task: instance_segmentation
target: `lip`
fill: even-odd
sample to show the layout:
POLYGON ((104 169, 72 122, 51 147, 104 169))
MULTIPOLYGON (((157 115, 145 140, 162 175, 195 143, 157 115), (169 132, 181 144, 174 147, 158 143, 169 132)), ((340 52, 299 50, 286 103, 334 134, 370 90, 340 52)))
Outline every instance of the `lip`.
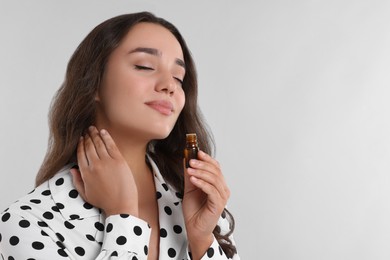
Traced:
POLYGON ((155 101, 151 101, 144 103, 153 109, 161 113, 161 114, 169 116, 169 115, 173 114, 174 110, 173 104, 169 101, 165 100, 153 100, 155 101))

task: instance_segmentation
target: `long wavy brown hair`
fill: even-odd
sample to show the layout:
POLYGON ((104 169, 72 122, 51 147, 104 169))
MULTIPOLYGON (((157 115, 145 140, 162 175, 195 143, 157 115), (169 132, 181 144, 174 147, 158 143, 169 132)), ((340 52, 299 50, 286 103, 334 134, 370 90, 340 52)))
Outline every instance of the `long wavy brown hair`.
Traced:
MULTIPOLYGON (((37 186, 54 176, 66 164, 78 162, 76 154, 78 141, 89 126, 94 124, 96 115, 95 96, 101 85, 106 64, 111 53, 115 50, 132 27, 141 22, 158 24, 166 28, 176 37, 182 48, 186 69, 183 85, 186 99, 185 105, 173 129, 168 137, 162 140, 154 140, 149 143, 147 151, 158 166, 164 178, 182 194, 184 189, 183 168, 182 160, 186 133, 193 132, 197 133, 199 144, 202 150, 209 154, 214 154, 214 143, 211 135, 203 119, 197 104, 197 94, 198 90, 196 69, 190 52, 184 40, 176 27, 167 21, 147 12, 128 14, 115 17, 105 21, 93 29, 80 44, 69 61, 64 82, 53 99, 49 116, 50 133, 47 153, 36 178, 37 186)), ((229 237, 232 233, 234 228, 234 217, 225 209, 222 216, 228 219, 230 224, 230 232, 222 233, 220 227, 216 226, 213 233, 227 256, 231 257, 236 253, 236 249, 229 237)))

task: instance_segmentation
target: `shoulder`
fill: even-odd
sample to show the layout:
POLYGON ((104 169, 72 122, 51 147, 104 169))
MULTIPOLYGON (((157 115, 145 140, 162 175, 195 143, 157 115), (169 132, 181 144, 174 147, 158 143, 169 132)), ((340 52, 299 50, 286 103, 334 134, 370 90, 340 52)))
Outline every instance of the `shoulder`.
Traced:
MULTIPOLYGON (((43 221, 52 219, 56 214, 60 213, 64 219, 69 219, 79 217, 78 213, 85 213, 81 209, 89 210, 93 208, 91 205, 86 205, 86 202, 82 200, 73 184, 70 172, 70 165, 68 165, 63 168, 55 175, 50 179, 37 187, 32 191, 9 206, 5 211, 1 213, 1 219, 7 219, 11 215, 15 215, 27 219, 32 218, 43 221)), ((93 212, 94 215, 99 213, 93 212)))
POLYGON ((51 192, 49 188, 49 183, 46 181, 27 194, 10 205, 5 211, 1 213, 3 219, 10 214, 15 214, 21 216, 27 216, 32 214, 36 214, 41 211, 45 207, 52 203, 51 192))

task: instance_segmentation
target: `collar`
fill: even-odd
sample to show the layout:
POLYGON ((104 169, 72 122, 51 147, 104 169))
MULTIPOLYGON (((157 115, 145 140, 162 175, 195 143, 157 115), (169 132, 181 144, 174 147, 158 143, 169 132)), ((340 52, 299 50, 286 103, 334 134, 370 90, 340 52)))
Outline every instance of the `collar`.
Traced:
MULTIPOLYGON (((52 178, 48 182, 49 188, 51 191, 52 197, 64 218, 68 220, 82 219, 101 215, 101 210, 84 201, 78 193, 73 183, 72 175, 71 175, 70 170, 73 164, 69 164, 64 167, 52 178)), ((161 174, 156 164, 148 154, 146 159, 148 159, 152 168, 158 201, 160 225, 165 226, 168 215, 169 217, 169 222, 173 221, 184 225, 181 206, 182 196, 176 191, 174 187, 167 183, 161 174), (172 212, 171 214, 167 214, 168 208, 170 208, 172 212)))
POLYGON ((52 197, 58 208, 63 217, 68 220, 80 219, 98 216, 101 214, 101 211, 88 203, 84 201, 78 193, 73 183, 72 176, 70 171, 72 164, 69 164, 64 167, 52 178, 48 181, 49 187, 51 191, 52 197))

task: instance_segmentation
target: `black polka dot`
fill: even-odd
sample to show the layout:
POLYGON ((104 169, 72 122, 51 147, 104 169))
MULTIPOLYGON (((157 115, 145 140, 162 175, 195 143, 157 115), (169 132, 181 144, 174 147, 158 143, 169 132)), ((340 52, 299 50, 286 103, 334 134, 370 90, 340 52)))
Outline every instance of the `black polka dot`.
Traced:
POLYGON ((167 237, 167 231, 163 228, 161 228, 160 231, 160 237, 164 237, 163 238, 167 237))
POLYGON ((15 258, 11 256, 10 257, 9 255, 8 260, 15 260, 15 258))
POLYGON ((146 244, 144 247, 144 251, 145 255, 148 255, 148 247, 146 244))
POLYGON ((36 260, 33 258, 29 258, 26 260, 36 260))
POLYGON ((118 256, 118 252, 117 251, 113 251, 111 255, 111 257, 115 257, 113 256, 117 257, 118 256))
POLYGON ((120 236, 116 239, 116 243, 119 245, 124 245, 127 241, 126 237, 122 236, 120 236))
POLYGON ((31 199, 30 202, 36 204, 40 204, 41 202, 41 200, 37 199, 31 199))
POLYGON ((73 229, 75 226, 69 222, 67 221, 64 222, 65 227, 69 229, 73 229))
POLYGON ((81 247, 77 247, 76 246, 75 251, 78 255, 83 256, 85 255, 85 250, 81 247))
POLYGON ((62 234, 61 234, 57 232, 56 235, 58 239, 62 242, 64 242, 65 239, 62 234))
POLYGON ((91 209, 94 207, 92 205, 87 202, 86 201, 83 205, 84 208, 87 209, 91 209))
POLYGON ((16 236, 12 236, 9 241, 12 246, 14 246, 18 244, 19 242, 19 238, 16 236))
POLYGON ((174 225, 173 229, 176 234, 180 234, 182 232, 182 228, 178 225, 174 225))
POLYGON ((35 190, 34 188, 33 190, 28 193, 29 194, 33 193, 35 190))
POLYGON ((209 248, 207 251, 207 256, 210 258, 214 256, 214 249, 213 248, 209 248))
POLYGON ((44 248, 44 244, 40 242, 36 241, 32 243, 32 247, 37 250, 42 250, 44 248))
POLYGON ((106 228, 106 232, 108 233, 112 231, 113 227, 114 226, 110 223, 109 223, 106 228))
POLYGON ((56 206, 61 210, 62 208, 63 210, 65 206, 61 203, 56 203, 56 206))
POLYGON ((156 193, 156 198, 159 199, 163 196, 162 195, 158 190, 156 193))
POLYGON ((175 249, 171 248, 169 248, 168 251, 168 256, 172 258, 176 256, 176 252, 175 249))
POLYGON ((30 222, 26 220, 22 220, 19 222, 19 226, 23 228, 26 228, 30 226, 30 222))
POLYGON ((48 236, 48 234, 44 231, 42 229, 41 234, 43 236, 48 236))
POLYGON ((80 216, 76 214, 72 214, 71 216, 70 214, 70 219, 73 220, 81 218, 80 217, 80 216))
POLYGON ((174 205, 177 206, 178 206, 180 202, 174 202, 174 205))
POLYGON ((50 190, 46 190, 41 193, 41 194, 45 196, 47 196, 51 195, 51 191, 50 190))
POLYGON ((132 260, 138 260, 138 259, 135 255, 134 257, 133 255, 132 260))
POLYGON ((134 233, 138 236, 142 235, 142 231, 141 227, 137 226, 136 225, 133 229, 134 233))
POLYGON ((104 225, 102 223, 98 222, 97 221, 94 225, 96 229, 100 231, 104 231, 104 225))
POLYGON ((168 191, 168 187, 167 184, 163 183, 162 186, 166 191, 168 191))
POLYGON ((2 236, 0 232, 0 243, 2 240, 2 236))
POLYGON ((225 210, 224 210, 221 215, 222 218, 226 218, 226 214, 225 210))
POLYGON ((53 214, 52 213, 47 211, 47 212, 44 213, 43 216, 45 219, 49 219, 49 220, 54 218, 53 214))
POLYGON ((24 205, 20 207, 22 210, 31 210, 32 208, 30 206, 24 205))
POLYGON ((72 198, 77 198, 78 196, 78 191, 75 189, 71 190, 69 193, 69 197, 72 198))
POLYGON ((48 224, 46 222, 42 221, 38 221, 37 224, 41 227, 48 227, 48 224))
POLYGON ((95 239, 92 235, 88 234, 87 233, 86 238, 91 241, 95 241, 95 239))
POLYGON ((61 241, 57 241, 56 243, 58 247, 62 248, 60 249, 65 249, 65 246, 61 241))
POLYGON ((164 208, 164 212, 165 211, 167 215, 171 215, 172 213, 172 211, 170 207, 169 206, 165 206, 164 208))
POLYGON ((68 256, 66 252, 65 253, 64 249, 60 249, 57 251, 60 256, 67 257, 68 256))
POLYGON ((128 218, 129 216, 129 214, 121 214, 119 215, 123 218, 128 218))
POLYGON ((10 213, 6 212, 8 213, 5 213, 2 217, 2 221, 4 222, 8 221, 8 220, 10 217, 11 216, 10 213))
POLYGON ((51 209, 55 212, 60 212, 59 208, 57 206, 53 206, 51 209))
POLYGON ((55 184, 58 186, 62 185, 64 183, 64 179, 62 178, 58 178, 60 179, 56 180, 55 184))

